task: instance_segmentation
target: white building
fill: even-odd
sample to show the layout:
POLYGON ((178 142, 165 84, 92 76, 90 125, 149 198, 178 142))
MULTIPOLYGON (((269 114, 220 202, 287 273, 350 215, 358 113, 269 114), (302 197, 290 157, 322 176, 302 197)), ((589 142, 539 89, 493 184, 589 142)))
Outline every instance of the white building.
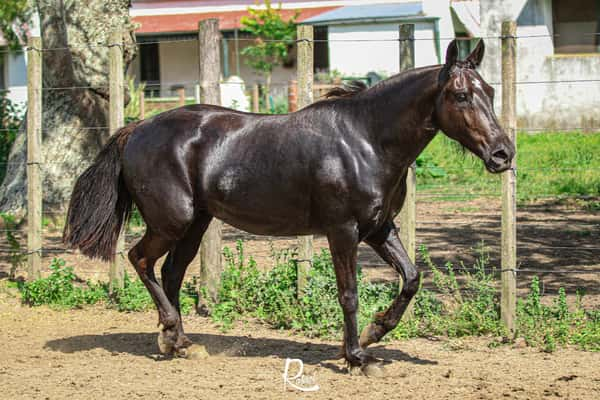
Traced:
MULTIPOLYGON (((281 0, 284 18, 300 12, 298 22, 315 26, 315 70, 320 71, 337 71, 346 76, 364 76, 370 72, 393 74, 398 70, 398 24, 411 23, 415 25, 415 65, 419 66, 442 63, 447 43, 456 36, 468 39, 460 42, 462 56, 466 55, 479 36, 485 38, 486 54, 481 70, 482 76, 496 87, 497 112, 500 104, 500 27, 503 20, 512 19, 517 21, 517 42, 518 48, 517 71, 518 90, 517 107, 520 129, 553 129, 600 128, 600 0, 481 0, 477 1, 437 0, 281 0)), ((233 75, 241 76, 247 84, 263 81, 263 77, 253 71, 245 63, 239 52, 253 40, 242 34, 240 20, 256 4, 254 0, 173 1, 168 0, 132 0, 131 15, 140 26, 137 32, 137 40, 141 43, 138 56, 129 71, 137 80, 146 82, 154 95, 163 97, 174 95, 174 88, 183 84, 189 96, 193 95, 193 88, 198 79, 198 51, 196 42, 198 21, 208 18, 218 18, 224 39, 222 43, 222 73, 224 78, 233 75)), ((0 89, 9 90, 9 96, 17 102, 26 99, 26 67, 24 52, 9 55, 0 38, 0 89)), ((273 93, 284 92, 288 81, 295 77, 295 52, 291 49, 289 61, 273 73, 273 93)))
MULTIPOLYGON (((517 108, 519 129, 540 130, 550 129, 571 130, 600 128, 600 0, 482 0, 474 3, 480 7, 479 36, 496 38, 501 35, 501 20, 517 20, 517 108)), ((482 69, 483 77, 492 82, 500 82, 500 39, 486 40, 487 50, 482 69)), ((497 99, 501 97, 500 89, 497 85, 497 99)))
MULTIPOLYGON (((147 87, 157 89, 150 93, 162 97, 174 95, 174 87, 185 85, 187 95, 193 95, 193 84, 198 81, 198 51, 196 39, 199 21, 210 18, 218 18, 221 32, 223 37, 221 54, 223 79, 232 75, 241 76, 246 83, 264 82, 264 77, 247 66, 241 54, 242 49, 251 44, 254 39, 241 31, 241 17, 248 16, 248 7, 257 7, 255 0, 177 1, 133 0, 130 13, 139 28, 136 32, 137 42, 146 43, 139 46, 139 54, 130 69, 130 73, 141 81, 147 82, 147 87)), ((283 18, 287 19, 298 13, 298 22, 335 8, 349 1, 325 1, 281 0, 283 18)), ((274 93, 279 89, 285 89, 295 73, 295 54, 292 47, 288 61, 273 71, 272 80, 274 93)), ((328 67, 321 64, 322 60, 317 57, 315 61, 319 67, 328 67)), ((319 54, 319 48, 327 48, 324 43, 315 49, 319 54)), ((324 38, 317 30, 316 35, 317 39, 324 38)), ((273 1, 273 7, 278 7, 278 1, 273 1)))
POLYGON ((414 1, 398 1, 391 3, 363 4, 343 6, 308 19, 302 23, 314 26, 319 29, 326 30, 329 47, 329 69, 340 71, 343 75, 364 76, 371 72, 375 72, 388 76, 398 72, 399 66, 399 24, 414 24, 415 54, 415 67, 439 64, 444 56, 443 52, 454 34, 449 0, 430 0, 414 1))
POLYGON ((27 96, 27 79, 26 56, 25 52, 21 51, 14 52, 9 50, 6 42, 0 32, 0 91, 5 91, 7 98, 16 103, 22 105, 26 104, 27 96))

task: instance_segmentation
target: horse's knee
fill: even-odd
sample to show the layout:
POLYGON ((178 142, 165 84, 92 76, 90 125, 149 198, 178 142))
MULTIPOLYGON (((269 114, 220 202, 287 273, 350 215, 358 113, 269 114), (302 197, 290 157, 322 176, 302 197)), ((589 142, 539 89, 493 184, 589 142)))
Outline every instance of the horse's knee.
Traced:
POLYGON ((413 267, 406 270, 404 284, 402 288, 402 294, 407 297, 412 298, 417 292, 420 286, 421 277, 416 268, 413 267))

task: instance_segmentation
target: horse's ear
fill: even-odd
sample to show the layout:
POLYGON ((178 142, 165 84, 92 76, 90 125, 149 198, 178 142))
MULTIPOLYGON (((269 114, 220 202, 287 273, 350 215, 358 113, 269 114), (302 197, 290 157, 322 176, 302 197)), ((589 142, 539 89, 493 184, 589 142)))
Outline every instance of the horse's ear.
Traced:
POLYGON ((455 39, 450 42, 450 43, 447 48, 445 65, 448 67, 453 66, 456 62, 458 58, 458 51, 459 53, 458 45, 456 39, 455 39))
POLYGON ((485 49, 484 43, 483 39, 480 39, 475 48, 469 55, 465 60, 465 61, 469 63, 474 67, 472 68, 476 68, 480 65, 484 55, 485 49))

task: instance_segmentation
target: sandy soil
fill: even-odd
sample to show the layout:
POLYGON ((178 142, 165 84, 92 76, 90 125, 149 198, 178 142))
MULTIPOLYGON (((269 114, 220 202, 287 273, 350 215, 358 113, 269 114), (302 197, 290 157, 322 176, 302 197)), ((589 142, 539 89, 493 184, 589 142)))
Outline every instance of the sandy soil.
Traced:
POLYGON ((157 355, 155 313, 120 313, 98 307, 71 311, 59 311, 21 306, 15 297, 0 293, 0 336, 5 344, 0 359, 0 399, 219 399, 277 399, 281 398, 348 399, 525 399, 600 399, 600 355, 565 348, 550 355, 531 348, 516 348, 508 345, 489 349, 490 338, 449 341, 445 339, 417 340, 388 343, 373 349, 372 354, 387 360, 384 378, 374 378, 349 375, 341 361, 335 359, 339 343, 314 340, 268 329, 253 322, 239 325, 225 335, 208 320, 197 316, 185 317, 185 325, 190 338, 205 346, 211 356, 201 360, 170 359, 157 355), (283 392, 282 375, 285 357, 302 359, 306 364, 306 371, 321 387, 314 393, 283 392))

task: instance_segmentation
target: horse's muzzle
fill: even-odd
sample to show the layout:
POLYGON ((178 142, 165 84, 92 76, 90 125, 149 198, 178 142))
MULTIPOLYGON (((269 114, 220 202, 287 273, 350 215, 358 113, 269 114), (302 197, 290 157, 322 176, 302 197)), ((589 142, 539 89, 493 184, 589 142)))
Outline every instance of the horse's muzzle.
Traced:
POLYGON ((512 144, 509 145, 501 144, 492 151, 491 152, 485 163, 486 167, 489 172, 495 173, 499 173, 508 170, 511 166, 512 160, 515 154, 515 150, 512 144))

